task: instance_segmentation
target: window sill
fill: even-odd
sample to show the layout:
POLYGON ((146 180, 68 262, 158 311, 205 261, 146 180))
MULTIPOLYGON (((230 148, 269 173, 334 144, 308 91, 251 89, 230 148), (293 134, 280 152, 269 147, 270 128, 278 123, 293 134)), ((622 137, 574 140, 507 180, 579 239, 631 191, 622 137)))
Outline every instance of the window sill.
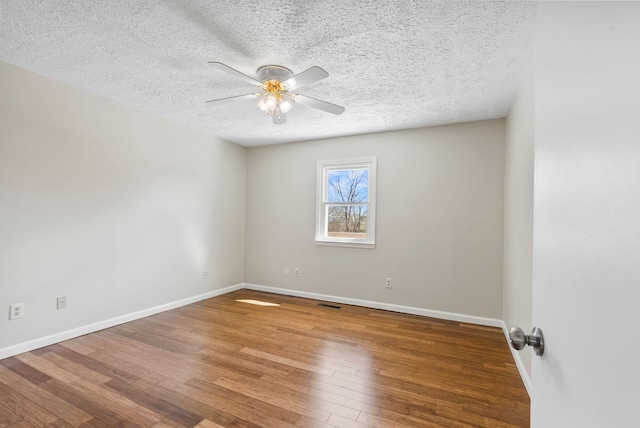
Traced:
POLYGON ((330 240, 320 240, 316 239, 315 242, 316 245, 325 246, 349 247, 354 248, 358 248, 375 249, 375 243, 359 242, 348 241, 330 240))

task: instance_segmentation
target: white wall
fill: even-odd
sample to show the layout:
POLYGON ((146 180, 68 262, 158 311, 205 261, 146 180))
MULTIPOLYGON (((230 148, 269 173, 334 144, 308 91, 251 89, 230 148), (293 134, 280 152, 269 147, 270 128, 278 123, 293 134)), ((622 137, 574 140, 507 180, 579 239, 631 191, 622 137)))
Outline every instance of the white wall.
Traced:
MULTIPOLYGON (((532 327, 532 289, 533 237, 534 124, 534 62, 532 61, 525 74, 517 95, 506 119, 505 128, 505 179, 504 254, 503 311, 503 318, 508 328, 519 326, 529 333, 532 327)), ((525 374, 525 382, 530 383, 531 369, 531 348, 527 347, 516 354, 516 358, 520 358, 525 374)))
POLYGON ((640 51, 640 2, 538 2, 536 57, 534 261, 533 320, 544 332, 546 345, 545 356, 533 359, 532 428, 595 427, 638 427, 638 401, 640 397, 640 344, 637 333, 640 296, 640 51))
POLYGON ((14 66, 0 63, 0 348, 207 292, 243 281, 244 253, 246 149, 101 97, 72 88, 14 66), (8 306, 13 303, 25 303, 25 318, 8 321, 8 306), (56 295, 68 297, 67 310, 56 310, 56 295), (203 280, 203 269, 210 269, 209 279, 203 280))
POLYGON ((251 148, 248 157, 246 250, 245 278, 247 282, 262 285, 491 318, 502 318, 504 120, 493 120, 456 125, 338 138, 291 144, 251 148), (316 194, 316 161, 357 157, 378 156, 377 244, 375 250, 319 246, 314 245, 316 194), (300 278, 282 275, 284 266, 301 268, 300 278), (384 277, 393 277, 394 287, 389 290, 384 287, 384 277))

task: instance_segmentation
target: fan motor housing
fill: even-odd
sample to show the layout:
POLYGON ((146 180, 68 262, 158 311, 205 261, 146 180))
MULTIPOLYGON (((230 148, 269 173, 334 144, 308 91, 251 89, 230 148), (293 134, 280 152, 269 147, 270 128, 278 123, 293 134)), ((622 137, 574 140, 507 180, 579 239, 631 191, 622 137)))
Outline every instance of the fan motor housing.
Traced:
POLYGON ((293 73, 287 68, 282 66, 276 65, 266 65, 258 68, 257 73, 258 79, 263 82, 271 80, 275 80, 281 82, 286 80, 293 76, 293 73))

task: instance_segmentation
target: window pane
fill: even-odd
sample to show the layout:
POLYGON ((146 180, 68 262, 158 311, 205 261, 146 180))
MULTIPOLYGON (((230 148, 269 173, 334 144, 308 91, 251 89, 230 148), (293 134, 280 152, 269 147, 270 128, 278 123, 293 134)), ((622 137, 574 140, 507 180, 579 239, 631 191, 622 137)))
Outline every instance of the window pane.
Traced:
POLYGON ((330 170, 327 174, 327 202, 368 202, 368 169, 350 169, 348 170, 330 170))
POLYGON ((361 239, 366 239, 367 231, 367 205, 327 205, 327 233, 328 237, 354 238, 361 239))

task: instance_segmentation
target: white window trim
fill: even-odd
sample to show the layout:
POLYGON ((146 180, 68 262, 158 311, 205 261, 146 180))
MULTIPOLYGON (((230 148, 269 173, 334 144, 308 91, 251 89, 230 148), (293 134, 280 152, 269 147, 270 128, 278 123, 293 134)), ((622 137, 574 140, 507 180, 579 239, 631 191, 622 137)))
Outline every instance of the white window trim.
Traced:
POLYGON ((375 236, 376 186, 376 179, 377 157, 365 157, 363 158, 348 159, 325 161, 318 161, 317 166, 316 224, 315 245, 322 245, 361 248, 375 248, 375 236), (327 190, 325 186, 328 171, 344 169, 350 168, 368 168, 368 176, 367 229, 367 239, 349 238, 342 238, 328 237, 326 233, 327 223, 326 225, 325 209, 327 190))

